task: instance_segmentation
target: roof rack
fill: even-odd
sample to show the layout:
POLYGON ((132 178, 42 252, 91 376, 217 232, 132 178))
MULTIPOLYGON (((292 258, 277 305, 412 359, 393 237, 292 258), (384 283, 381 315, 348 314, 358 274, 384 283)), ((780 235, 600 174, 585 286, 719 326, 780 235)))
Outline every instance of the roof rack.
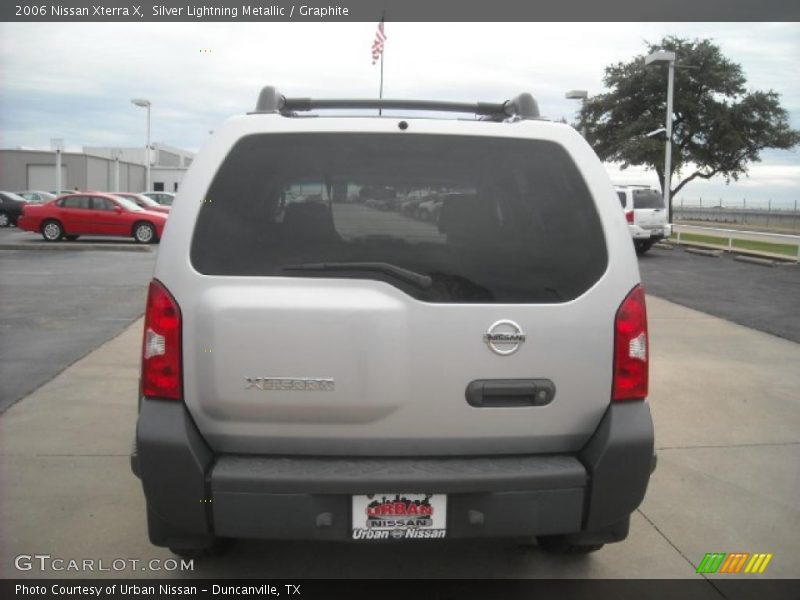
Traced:
POLYGON ((266 86, 261 90, 255 111, 249 114, 276 113, 286 116, 296 116, 295 112, 303 112, 318 109, 391 109, 470 113, 493 120, 501 121, 507 118, 538 119, 540 115, 537 102, 530 93, 522 93, 507 101, 498 103, 487 103, 479 102, 473 103, 415 100, 383 99, 333 99, 285 98, 274 86, 266 86))

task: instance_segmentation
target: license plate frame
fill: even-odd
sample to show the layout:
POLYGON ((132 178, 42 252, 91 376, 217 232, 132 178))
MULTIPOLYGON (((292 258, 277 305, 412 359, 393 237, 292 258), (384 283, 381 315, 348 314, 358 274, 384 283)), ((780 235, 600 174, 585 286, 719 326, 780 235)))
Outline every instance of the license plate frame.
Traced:
POLYGON ((444 539, 447 535, 447 494, 411 493, 394 493, 351 495, 351 522, 350 533, 351 539, 361 541, 390 541, 430 539, 444 539))

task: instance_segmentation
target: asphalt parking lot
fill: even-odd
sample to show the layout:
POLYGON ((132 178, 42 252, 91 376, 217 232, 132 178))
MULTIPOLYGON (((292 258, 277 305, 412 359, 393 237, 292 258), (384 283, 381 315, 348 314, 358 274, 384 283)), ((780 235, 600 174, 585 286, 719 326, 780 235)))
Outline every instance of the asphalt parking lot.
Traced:
MULTIPOLYGON (((787 335, 780 337, 733 323, 765 308, 798 320, 799 308, 784 305, 780 296, 797 284, 797 267, 770 268, 736 263, 716 279, 709 264, 724 265, 723 260, 655 249, 639 262, 649 293, 663 296, 648 298, 652 350, 651 400, 660 462, 643 505, 633 514, 630 538, 587 557, 554 557, 533 549, 524 551, 507 542, 446 542, 409 545, 382 545, 239 542, 228 555, 198 562, 192 572, 126 570, 89 576, 283 577, 618 578, 701 578, 694 571, 706 552, 769 552, 775 554, 763 578, 800 576, 800 506, 796 500, 800 485, 800 346, 787 335), (679 305, 706 302, 687 292, 698 285, 696 270, 704 271, 703 286, 714 289, 735 276, 749 284, 762 276, 761 303, 743 295, 742 308, 720 318, 679 305), (773 285, 769 278, 779 275, 787 279, 773 285), (679 304, 663 300, 671 292, 679 304)), ((41 252, 0 250, 2 298, 13 298, 14 311, 3 305, 0 323, 10 325, 14 343, 2 345, 41 364, 47 381, 0 416, 0 577, 87 576, 79 572, 15 571, 13 556, 38 552, 64 558, 140 559, 169 558, 169 551, 152 547, 146 538, 142 492, 127 463, 135 422, 139 351, 144 294, 154 255, 122 252, 41 252), (46 332, 58 331, 58 339, 78 335, 98 314, 121 319, 61 353, 47 354, 46 332), (54 329, 35 320, 61 302, 73 303, 54 329), (63 284, 50 291, 50 273, 63 273, 63 284), (13 321, 21 313, 27 320, 13 321)), ((734 597, 730 575, 703 576, 722 596, 734 597)), ((21 365, 0 362, 3 380, 13 381, 21 365)))
MULTIPOLYGON (((143 314, 146 286, 152 275, 155 252, 57 251, 0 250, 0 298, 0 363, 3 375, 0 387, 0 412, 94 348, 118 334, 143 314)), ((36 244, 42 239, 13 229, 2 229, 0 233, 0 244, 27 239, 36 244)), ((100 247, 108 242, 101 240, 89 243, 100 247)))
POLYGON ((787 263, 770 266, 734 261, 732 255, 725 253, 719 257, 701 256, 685 252, 683 248, 665 249, 655 247, 639 259, 641 277, 648 293, 719 317, 800 343, 800 266, 795 263, 787 263))

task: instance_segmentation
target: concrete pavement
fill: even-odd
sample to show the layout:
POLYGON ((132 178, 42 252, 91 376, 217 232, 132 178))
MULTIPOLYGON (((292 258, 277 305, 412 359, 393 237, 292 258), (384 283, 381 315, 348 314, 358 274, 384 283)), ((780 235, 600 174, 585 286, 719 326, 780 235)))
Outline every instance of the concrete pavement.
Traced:
MULTIPOLYGON (((138 482, 129 471, 128 454, 134 430, 141 320, 58 375, 0 416, 0 577, 97 576, 291 577, 612 578, 698 578, 695 569, 706 552, 769 552, 775 555, 764 575, 747 577, 800 577, 800 505, 797 500, 800 489, 800 345, 661 300, 649 297, 652 360, 651 400, 656 427, 659 464, 642 507, 633 515, 630 538, 586 557, 552 557, 535 549, 524 551, 506 542, 447 542, 409 545, 382 545, 239 542, 227 556, 197 561, 190 573, 130 570, 102 573, 15 571, 12 561, 16 555, 41 553, 68 559, 169 559, 169 551, 152 547, 146 539, 143 496, 138 482)), ((735 575, 715 575, 708 584, 723 589, 735 575)))

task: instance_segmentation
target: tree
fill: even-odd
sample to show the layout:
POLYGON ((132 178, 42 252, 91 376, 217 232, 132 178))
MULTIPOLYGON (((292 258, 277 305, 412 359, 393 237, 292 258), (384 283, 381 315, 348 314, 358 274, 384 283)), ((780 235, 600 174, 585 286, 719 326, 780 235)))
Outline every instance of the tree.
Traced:
MULTIPOLYGON (((760 151, 769 148, 790 149, 800 143, 800 132, 789 127, 787 111, 780 106, 779 95, 773 91, 747 91, 745 77, 740 66, 723 57, 718 46, 707 39, 690 41, 671 36, 656 44, 646 43, 649 53, 659 50, 675 51, 676 55, 673 112, 672 174, 678 174, 677 182, 672 178, 669 213, 672 219, 672 197, 686 185, 697 178, 723 177, 727 183, 747 174, 748 164, 760 160, 760 151)), ((584 131, 588 141, 602 160, 620 163, 623 169, 633 165, 649 167, 656 171, 663 193, 664 185, 664 134, 648 137, 648 133, 663 127, 666 111, 667 63, 655 63, 645 68, 643 54, 626 63, 617 63, 606 68, 604 82, 610 92, 590 97, 584 104, 575 127, 584 131)))

